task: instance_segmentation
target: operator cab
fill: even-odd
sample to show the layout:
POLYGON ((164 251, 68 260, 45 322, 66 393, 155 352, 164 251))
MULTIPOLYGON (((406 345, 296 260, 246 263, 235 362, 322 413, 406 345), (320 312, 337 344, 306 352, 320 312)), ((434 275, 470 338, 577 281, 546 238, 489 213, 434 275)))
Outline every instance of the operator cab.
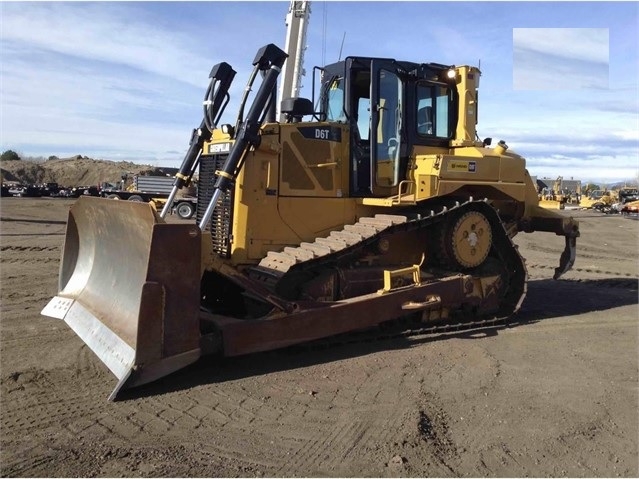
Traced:
POLYGON ((366 197, 382 197, 396 194, 401 181, 406 179, 410 153, 415 145, 447 147, 454 136, 457 122, 457 92, 455 85, 454 67, 436 64, 421 64, 384 59, 361 57, 348 57, 343 61, 329 65, 320 70, 322 79, 319 96, 320 120, 332 123, 349 124, 350 140, 351 196, 366 197))

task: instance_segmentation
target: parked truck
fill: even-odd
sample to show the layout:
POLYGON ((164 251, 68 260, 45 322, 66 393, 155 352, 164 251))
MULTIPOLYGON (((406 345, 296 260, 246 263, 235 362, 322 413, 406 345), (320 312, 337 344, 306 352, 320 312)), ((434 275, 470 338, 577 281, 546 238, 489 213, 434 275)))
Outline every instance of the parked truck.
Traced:
MULTIPOLYGON (((171 193, 175 178, 166 176, 155 176, 135 175, 131 184, 126 188, 103 188, 100 194, 103 198, 143 202, 154 202, 157 208, 161 208, 171 193)), ((184 196, 177 198, 172 207, 181 219, 190 219, 196 211, 197 199, 195 196, 184 196)))
MULTIPOLYGON (((111 199, 117 199, 142 202, 149 202, 153 197, 163 198, 167 198, 172 188, 174 180, 172 177, 135 175, 131 184, 127 187, 103 188, 100 196, 111 199)), ((123 178, 123 183, 126 182, 126 174, 123 178)))

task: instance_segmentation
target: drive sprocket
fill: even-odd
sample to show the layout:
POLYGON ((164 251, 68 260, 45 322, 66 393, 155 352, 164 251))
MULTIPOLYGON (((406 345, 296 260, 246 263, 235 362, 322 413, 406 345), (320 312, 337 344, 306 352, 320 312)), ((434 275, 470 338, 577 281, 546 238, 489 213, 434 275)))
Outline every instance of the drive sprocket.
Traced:
POLYGON ((487 258, 492 246, 492 231, 489 220, 479 211, 472 210, 451 218, 447 225, 442 229, 441 244, 446 262, 454 266, 464 268, 474 268, 480 266, 487 258))

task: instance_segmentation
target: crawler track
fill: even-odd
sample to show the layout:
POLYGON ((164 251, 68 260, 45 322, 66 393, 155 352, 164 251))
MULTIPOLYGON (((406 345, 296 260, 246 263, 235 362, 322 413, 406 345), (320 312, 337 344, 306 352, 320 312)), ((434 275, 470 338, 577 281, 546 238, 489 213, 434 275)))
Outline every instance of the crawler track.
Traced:
MULTIPOLYGON (((439 211, 421 208, 407 211, 402 215, 379 215, 361 218, 354 224, 345 226, 342 230, 332 232, 328 237, 318 238, 313 242, 302 243, 296 247, 289 247, 279 252, 270 252, 248 275, 261 281, 278 294, 290 300, 296 300, 303 292, 302 287, 329 271, 361 268, 368 261, 379 256, 379 244, 384 241, 390 241, 402 234, 417 238, 438 237, 445 223, 469 211, 478 211, 488 219, 492 230, 492 245, 488 259, 480 267, 469 269, 454 269, 439 259, 441 255, 440 251, 426 251, 427 257, 434 258, 423 265, 422 270, 430 280, 442 279, 459 273, 470 274, 477 277, 498 273, 502 278, 501 297, 499 309, 491 313, 490 318, 483 317, 478 320, 477 326, 487 320, 504 319, 518 311, 525 296, 527 276, 523 260, 506 232, 497 212, 486 200, 477 201, 472 198, 465 202, 439 206, 439 211)), ((467 317, 465 324, 469 325, 479 318, 467 317)), ((348 296, 328 298, 328 300, 338 300, 348 296)), ((424 244, 424 250, 428 249, 430 245, 424 244)))
POLYGON ((309 350, 326 349, 343 346, 399 339, 439 337, 449 334, 487 330, 491 328, 503 327, 511 323, 511 317, 495 317, 474 320, 458 317, 451 319, 425 323, 415 318, 401 318, 382 325, 380 327, 365 331, 348 333, 310 342, 302 345, 292 346, 291 349, 302 350, 309 350))

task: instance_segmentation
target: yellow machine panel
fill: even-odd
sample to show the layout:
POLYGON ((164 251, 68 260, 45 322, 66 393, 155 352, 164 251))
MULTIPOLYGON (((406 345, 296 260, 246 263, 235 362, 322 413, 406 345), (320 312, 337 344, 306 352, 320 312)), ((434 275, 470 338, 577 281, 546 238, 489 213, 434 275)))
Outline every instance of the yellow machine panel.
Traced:
POLYGON ((327 126, 321 123, 307 123, 303 125, 293 124, 281 126, 281 143, 282 147, 279 196, 327 197, 338 198, 343 196, 348 189, 348 143, 341 140, 348 138, 346 126, 327 126))

